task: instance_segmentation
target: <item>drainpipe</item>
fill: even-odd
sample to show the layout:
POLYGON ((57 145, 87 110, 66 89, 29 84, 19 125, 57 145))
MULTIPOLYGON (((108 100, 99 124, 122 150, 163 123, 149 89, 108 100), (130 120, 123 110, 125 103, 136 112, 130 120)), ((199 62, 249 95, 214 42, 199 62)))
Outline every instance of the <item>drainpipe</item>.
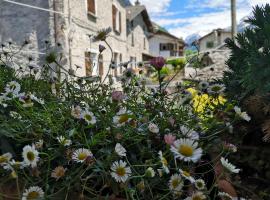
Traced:
POLYGON ((232 38, 234 41, 236 34, 237 36, 237 27, 236 12, 236 0, 231 0, 231 14, 232 26, 232 30, 231 28, 232 32, 232 38))

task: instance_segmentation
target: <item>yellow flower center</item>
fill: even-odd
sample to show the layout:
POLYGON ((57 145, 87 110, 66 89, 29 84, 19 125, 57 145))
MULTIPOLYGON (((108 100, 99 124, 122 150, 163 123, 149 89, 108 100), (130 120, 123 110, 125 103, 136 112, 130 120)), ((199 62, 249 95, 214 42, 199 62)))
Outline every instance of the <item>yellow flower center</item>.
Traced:
POLYGON ((167 166, 168 164, 167 160, 166 160, 163 156, 161 160, 163 165, 167 166))
POLYGON ((56 177, 63 177, 65 173, 65 170, 63 169, 58 169, 58 171, 57 169, 55 173, 56 177))
POLYGON ((6 156, 0 156, 0 163, 6 163, 8 160, 6 156))
POLYGON ((84 117, 86 121, 91 121, 92 120, 92 116, 90 114, 86 114, 84 117))
POLYGON ((183 175, 187 177, 190 177, 190 173, 186 171, 183 171, 183 175))
POLYGON ((221 90, 221 87, 219 86, 214 86, 213 88, 212 86, 212 91, 217 92, 221 90))
POLYGON ((87 154, 83 152, 78 154, 78 159, 81 160, 85 160, 87 158, 87 154))
POLYGON ((204 200, 199 196, 195 196, 191 198, 193 199, 191 200, 204 200))
POLYGON ((127 114, 124 114, 120 116, 119 119, 119 123, 124 123, 128 121, 129 117, 127 114))
POLYGON ((122 176, 124 176, 126 173, 126 171, 124 167, 118 167, 116 170, 117 175, 122 176))
POLYGON ((180 182, 180 180, 179 179, 175 179, 173 180, 172 181, 172 186, 173 188, 177 188, 179 186, 180 182))
POLYGON ((33 161, 35 158, 35 154, 32 152, 28 152, 27 154, 27 158, 29 161, 33 161))
POLYGON ((29 193, 27 197, 27 200, 31 200, 38 199, 40 196, 38 192, 34 191, 33 191, 29 193))
POLYGON ((187 157, 191 157, 193 154, 193 148, 191 146, 185 145, 181 145, 178 150, 180 154, 181 154, 187 157))

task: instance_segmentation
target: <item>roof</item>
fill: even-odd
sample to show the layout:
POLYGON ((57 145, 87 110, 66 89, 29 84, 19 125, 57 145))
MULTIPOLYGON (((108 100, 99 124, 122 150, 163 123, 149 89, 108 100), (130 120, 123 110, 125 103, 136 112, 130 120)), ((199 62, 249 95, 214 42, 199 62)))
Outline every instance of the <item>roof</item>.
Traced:
POLYGON ((179 42, 185 43, 183 39, 181 38, 179 38, 175 36, 170 33, 163 27, 161 27, 161 26, 154 22, 152 22, 154 30, 154 34, 162 34, 177 40, 179 40, 179 42))
POLYGON ((151 33, 153 31, 153 27, 149 16, 146 8, 144 5, 136 5, 134 6, 130 6, 126 7, 127 19, 129 21, 131 21, 139 15, 142 15, 144 21, 147 26, 148 29, 151 33))
POLYGON ((212 34, 216 31, 216 32, 225 33, 231 33, 231 31, 224 29, 222 29, 218 28, 220 29, 215 29, 211 32, 205 35, 198 40, 200 41, 205 38, 212 34))

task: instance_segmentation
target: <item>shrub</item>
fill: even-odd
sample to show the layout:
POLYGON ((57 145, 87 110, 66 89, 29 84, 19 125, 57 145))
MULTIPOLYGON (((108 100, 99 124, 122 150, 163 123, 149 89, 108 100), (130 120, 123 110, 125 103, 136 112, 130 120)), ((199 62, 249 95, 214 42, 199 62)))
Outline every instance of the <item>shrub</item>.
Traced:
MULTIPOLYGON (((247 115, 238 108, 233 110, 229 103, 220 104, 209 102, 203 107, 210 112, 198 113, 192 103, 192 95, 187 89, 193 87, 217 100, 224 90, 223 85, 218 85, 205 83, 182 85, 176 85, 173 92, 169 93, 161 79, 157 88, 150 89, 145 85, 142 77, 135 75, 131 69, 127 69, 122 79, 122 91, 114 90, 111 78, 108 84, 102 80, 91 77, 80 78, 71 76, 63 80, 51 79, 50 62, 37 74, 28 74, 22 73, 19 77, 16 70, 2 64, 0 70, 0 131, 1 149, 0 163, 2 196, 26 199, 44 196, 45 199, 162 199, 185 198, 216 199, 218 189, 215 185, 219 180, 215 175, 213 166, 219 162, 221 156, 226 156, 235 149, 223 141, 222 135, 231 129, 230 123, 242 119, 247 119, 247 115)), ((224 169, 221 175, 228 175, 239 171, 222 158, 224 169)))

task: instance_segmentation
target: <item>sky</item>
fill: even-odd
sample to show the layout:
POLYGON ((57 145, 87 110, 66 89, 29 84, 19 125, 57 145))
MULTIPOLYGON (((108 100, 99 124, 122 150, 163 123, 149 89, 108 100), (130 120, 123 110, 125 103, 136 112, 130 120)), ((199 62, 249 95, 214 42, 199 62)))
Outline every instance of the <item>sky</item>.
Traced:
MULTIPOLYGON (((219 28, 225 28, 229 27, 231 23, 230 4, 231 0, 140 0, 141 4, 145 5, 153 21, 164 27, 171 33, 178 37, 186 38, 188 36, 194 33, 200 34, 202 36, 210 32, 214 29, 219 28)), ((262 5, 270 2, 270 0, 236 0, 237 4, 237 21, 239 22, 243 17, 247 16, 252 13, 252 7, 256 5, 262 5)), ((131 0, 132 4, 136 0, 131 0)))

